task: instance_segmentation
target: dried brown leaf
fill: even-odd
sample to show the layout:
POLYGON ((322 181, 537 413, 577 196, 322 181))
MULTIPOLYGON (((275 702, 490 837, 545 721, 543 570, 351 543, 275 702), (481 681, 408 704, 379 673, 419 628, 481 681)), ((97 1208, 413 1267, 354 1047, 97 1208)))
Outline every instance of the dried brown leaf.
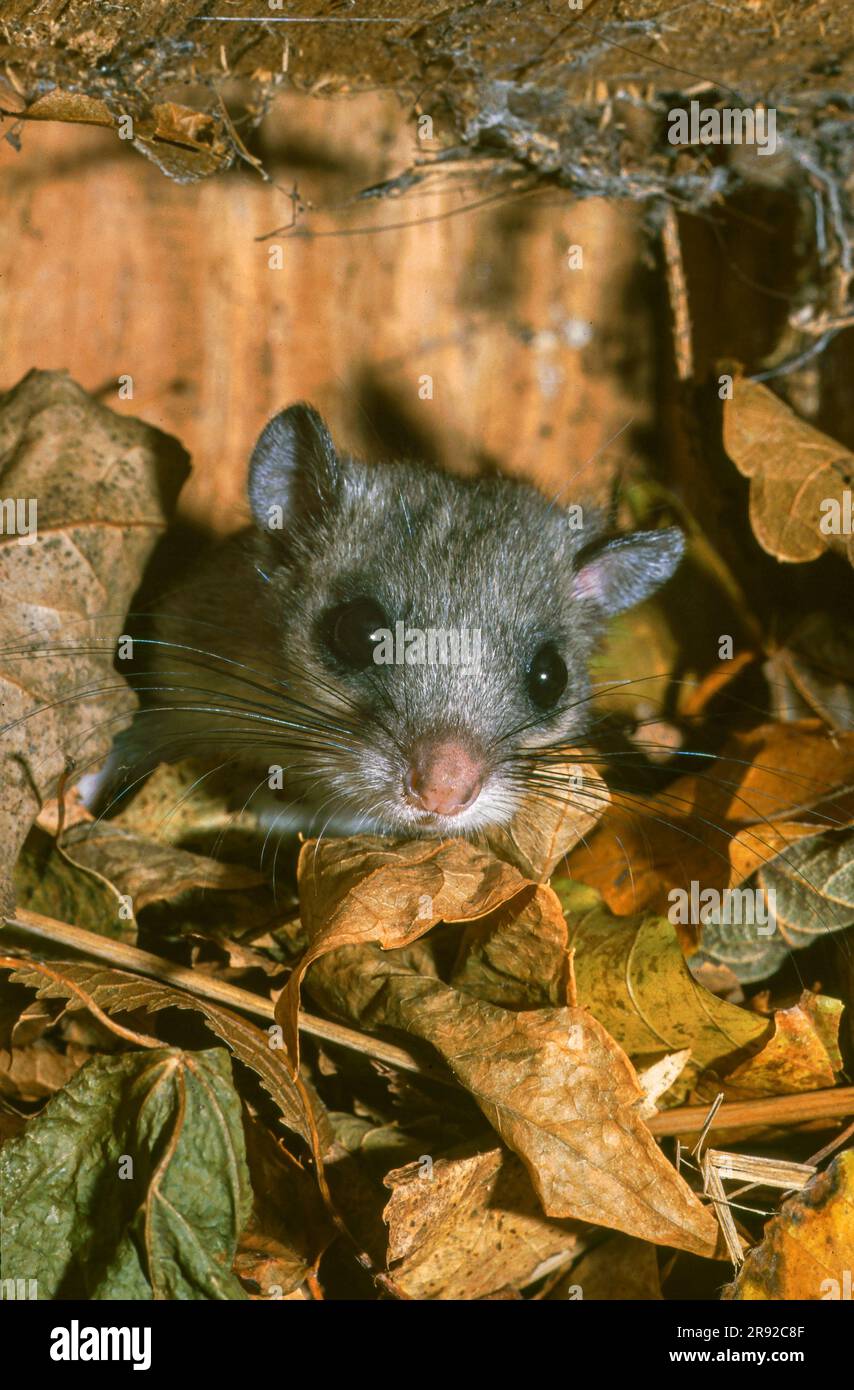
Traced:
POLYGON ((388 1226, 388 1266, 396 1284, 412 1299, 477 1299, 512 1285, 520 1289, 575 1256, 582 1247, 579 1233, 572 1222, 545 1219, 521 1162, 498 1147, 481 1152, 436 1157, 428 1167, 422 1159, 388 1172, 383 1182, 392 1194, 382 1216, 388 1226))
POLYGON ((453 985, 504 1008, 527 1009, 573 1003, 571 962, 567 926, 560 900, 550 886, 538 885, 533 896, 527 899, 521 895, 503 905, 485 919, 472 923, 465 929, 451 979, 453 985))
POLYGON ((728 1099, 736 1100, 754 1097, 787 1094, 836 1086, 842 1062, 838 1049, 838 1032, 844 1005, 840 1002, 805 992, 800 1002, 791 1008, 776 1010, 773 1017, 773 1034, 759 1052, 728 1074, 722 1088, 728 1099))
POLYGON ((13 1047, 10 1053, 0 1051, 0 1094, 15 1102, 32 1102, 44 1100, 65 1085, 85 1061, 92 1055, 87 1048, 72 1047, 62 1050, 44 1039, 23 1047, 13 1047))
POLYGON ((209 113, 170 101, 158 102, 142 114, 121 113, 124 120, 134 122, 123 136, 116 113, 101 99, 78 91, 67 91, 54 87, 31 102, 21 114, 26 120, 50 120, 101 126, 114 129, 134 147, 179 182, 189 182, 223 170, 233 162, 234 152, 219 120, 209 113))
POLYGON ((844 527, 832 529, 827 502, 837 505, 843 518, 846 499, 850 510, 854 480, 854 457, 843 446, 802 420, 765 385, 738 377, 732 398, 724 403, 723 446, 741 473, 750 479, 750 519, 757 539, 765 551, 782 561, 801 562, 815 560, 829 548, 854 562, 854 537, 844 527))
POLYGON ((569 858, 573 876, 599 891, 613 911, 624 914, 646 907, 667 913, 671 890, 695 881, 705 889, 737 886, 768 861, 799 840, 831 825, 844 826, 854 818, 854 734, 832 734, 816 719, 791 724, 769 724, 732 736, 718 759, 703 760, 701 771, 678 778, 666 791, 639 805, 636 798, 615 801, 587 846, 579 846, 569 858))
POLYGON ((415 942, 440 921, 451 922, 482 918, 516 895, 534 893, 534 888, 513 868, 473 845, 460 840, 421 840, 391 841, 365 835, 337 841, 310 841, 301 850, 298 867, 302 919, 309 939, 308 948, 276 1002, 276 1017, 283 1029, 288 1051, 296 1065, 299 1053, 297 1020, 301 979, 311 963, 338 947, 377 942, 386 950, 415 942))
POLYGON ((112 668, 112 651, 147 558, 165 527, 187 470, 186 457, 175 441, 134 419, 117 415, 92 399, 63 373, 32 372, 15 388, 0 398, 0 496, 37 504, 35 539, 12 533, 0 536, 0 703, 4 726, 0 743, 0 910, 12 907, 8 876, 40 804, 53 795, 68 752, 86 762, 107 751, 121 711, 131 711, 135 703, 130 691, 121 691, 112 668), (111 687, 97 696, 97 724, 89 700, 75 698, 75 691, 111 687))
POLYGON ((549 1008, 512 1013, 453 989, 437 979, 417 973, 408 959, 422 949, 421 944, 385 955, 373 945, 336 952, 316 961, 308 980, 310 991, 323 1005, 365 1026, 401 1029, 432 1044, 473 1097, 499 1135, 522 1159, 547 1216, 589 1221, 708 1256, 715 1250, 716 1222, 660 1152, 637 1110, 644 1097, 628 1058, 585 1009, 549 1008))
POLYGON ((610 799, 608 788, 594 766, 580 763, 549 764, 549 773, 555 789, 548 797, 532 794, 525 798, 507 829, 496 827, 488 832, 487 841, 498 857, 516 866, 526 877, 538 882, 547 880, 564 857, 592 830, 604 813, 610 799))
POLYGON ((113 884, 119 893, 132 898, 134 914, 153 902, 173 899, 192 889, 223 890, 252 888, 264 881, 262 874, 247 867, 223 862, 201 855, 159 844, 108 823, 100 822, 94 827, 82 824, 63 836, 61 843, 64 854, 74 862, 99 874, 113 884))

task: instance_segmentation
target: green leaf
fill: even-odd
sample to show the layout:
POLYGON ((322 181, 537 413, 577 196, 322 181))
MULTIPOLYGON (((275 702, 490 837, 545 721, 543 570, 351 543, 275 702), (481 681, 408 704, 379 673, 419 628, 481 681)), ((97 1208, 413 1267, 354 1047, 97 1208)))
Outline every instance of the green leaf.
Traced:
MULTIPOLYGON (((290 1074, 283 1051, 271 1047, 269 1034, 231 1010, 156 981, 105 966, 80 961, 52 962, 47 973, 38 963, 22 962, 11 978, 36 990, 39 998, 67 998, 71 1009, 91 1004, 109 1014, 122 1013, 132 1014, 141 1008, 152 1014, 171 1007, 199 1012, 208 1026, 233 1052, 240 1061, 253 1070, 279 1109, 283 1124, 308 1140, 310 1135, 303 1099, 290 1074)), ((321 1104, 312 1094, 315 1111, 315 1123, 325 1133, 325 1121, 321 1104)))
POLYGON ((760 871, 759 878, 765 888, 775 892, 777 922, 793 949, 808 945, 818 937, 854 925, 854 832, 847 830, 843 832, 828 832, 802 840, 774 859, 760 871))
POLYGON ((770 1031, 768 1019, 718 998, 693 979, 681 951, 675 929, 666 919, 646 912, 632 917, 615 917, 594 890, 566 880, 552 882, 566 912, 571 944, 576 948, 575 971, 579 1004, 589 1009, 610 1034, 634 1058, 691 1048, 693 1067, 706 1067, 755 1044, 770 1031))
POLYGON ((166 1048, 92 1059, 0 1153, 2 1278, 37 1279, 39 1299, 241 1299, 246 1296, 231 1269, 238 1237, 249 1215, 251 1197, 238 1098, 233 1087, 229 1055, 222 1049, 191 1053, 166 1048))
POLYGON ((765 979, 781 966, 791 951, 805 948, 821 937, 854 925, 854 831, 844 830, 809 836, 790 846, 761 869, 752 881, 770 895, 777 929, 772 936, 759 938, 753 925, 724 925, 711 921, 703 930, 703 950, 694 960, 710 960, 728 965, 742 982, 749 983, 765 979))

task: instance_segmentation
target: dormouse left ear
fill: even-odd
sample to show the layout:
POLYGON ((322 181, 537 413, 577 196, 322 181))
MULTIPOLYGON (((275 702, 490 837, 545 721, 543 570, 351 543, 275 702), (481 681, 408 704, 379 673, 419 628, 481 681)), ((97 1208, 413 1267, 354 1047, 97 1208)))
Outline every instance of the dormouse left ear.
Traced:
POLYGON ((250 462, 248 492, 253 516, 258 526, 272 532, 290 529, 294 524, 309 521, 329 504, 336 492, 339 468, 335 447, 326 426, 318 412, 306 404, 300 403, 281 411, 268 422, 257 441, 250 462))
POLYGON ((677 527, 662 530, 635 533, 608 541, 579 556, 574 584, 576 598, 594 604, 604 616, 611 617, 645 600, 673 575, 685 552, 685 537, 677 527))

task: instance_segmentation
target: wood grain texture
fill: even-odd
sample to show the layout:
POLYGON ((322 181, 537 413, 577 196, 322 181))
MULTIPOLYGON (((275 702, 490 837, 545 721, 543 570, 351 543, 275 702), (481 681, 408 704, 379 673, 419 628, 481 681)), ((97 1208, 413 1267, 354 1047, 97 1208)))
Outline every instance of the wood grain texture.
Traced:
POLYGON ((246 519, 243 491, 247 456, 264 419, 284 404, 305 397, 326 413, 340 444, 373 457, 399 449, 422 453, 464 470, 493 466, 534 478, 549 492, 605 498, 618 461, 630 465, 652 420, 654 376, 653 328, 639 215, 627 205, 575 201, 553 190, 464 210, 484 194, 482 186, 434 185, 392 199, 352 201, 358 191, 407 168, 418 149, 414 130, 392 94, 373 93, 329 103, 293 95, 278 98, 252 147, 274 180, 266 183, 247 163, 216 179, 188 186, 170 182, 108 131, 48 123, 27 125, 21 152, 0 143, 0 320, 4 324, 0 386, 8 388, 32 367, 65 368, 107 403, 178 435, 193 457, 194 474, 183 499, 185 516, 223 533, 246 519), (293 186, 311 210, 294 234, 258 239, 291 222, 293 186), (127 372, 133 377, 133 399, 119 399, 116 379, 127 372), (568 269, 567 248, 576 243, 583 248, 583 269, 568 269), (433 377, 433 400, 418 396, 422 376, 433 377), (270 268, 270 251, 281 247, 282 269, 270 268))

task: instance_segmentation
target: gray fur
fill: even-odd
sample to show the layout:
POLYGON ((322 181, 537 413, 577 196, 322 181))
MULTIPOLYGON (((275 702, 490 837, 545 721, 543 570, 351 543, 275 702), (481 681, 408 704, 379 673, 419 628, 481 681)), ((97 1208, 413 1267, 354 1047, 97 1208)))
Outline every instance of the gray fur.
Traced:
MULTIPOLYGON (((320 417, 297 405, 267 425, 253 454, 249 489, 256 526, 218 549, 191 584, 166 601, 158 637, 216 652, 216 673, 194 670, 180 650, 158 649, 157 680, 211 691, 209 705, 229 708, 244 694, 303 727, 286 735, 296 744, 320 739, 330 747, 283 750, 277 733, 240 753, 240 766, 257 783, 271 764, 292 765, 287 789, 323 817, 344 815, 393 832, 465 832, 509 819, 523 790, 506 769, 518 749, 583 741, 587 719, 588 664, 607 616, 644 598, 674 572, 683 551, 682 535, 673 529, 595 545, 598 522, 591 516, 581 531, 571 529, 566 513, 523 482, 498 478, 465 480, 404 461, 375 466, 336 456, 320 417), (338 668, 319 640, 323 614, 333 604, 365 593, 377 600, 391 619, 419 629, 481 629, 482 655, 478 671, 442 664, 375 666, 361 673, 338 668), (418 737, 450 733, 484 751, 491 774, 471 809, 444 823, 422 826, 400 796, 409 749, 418 737), (538 647, 554 641, 569 670, 569 683, 556 715, 539 715, 525 692, 525 672, 538 647), (264 529, 274 507, 283 506, 288 521, 282 533, 264 529), (240 684, 250 673, 221 659, 244 664, 267 694, 240 684)), ((232 735, 253 725, 230 714, 193 711, 137 719, 126 751, 132 759, 161 739, 172 736, 171 757, 185 751, 227 756, 232 735), (208 719, 210 747, 193 739, 208 719)), ((152 698, 162 706, 180 700, 180 694, 162 692, 152 698)))

